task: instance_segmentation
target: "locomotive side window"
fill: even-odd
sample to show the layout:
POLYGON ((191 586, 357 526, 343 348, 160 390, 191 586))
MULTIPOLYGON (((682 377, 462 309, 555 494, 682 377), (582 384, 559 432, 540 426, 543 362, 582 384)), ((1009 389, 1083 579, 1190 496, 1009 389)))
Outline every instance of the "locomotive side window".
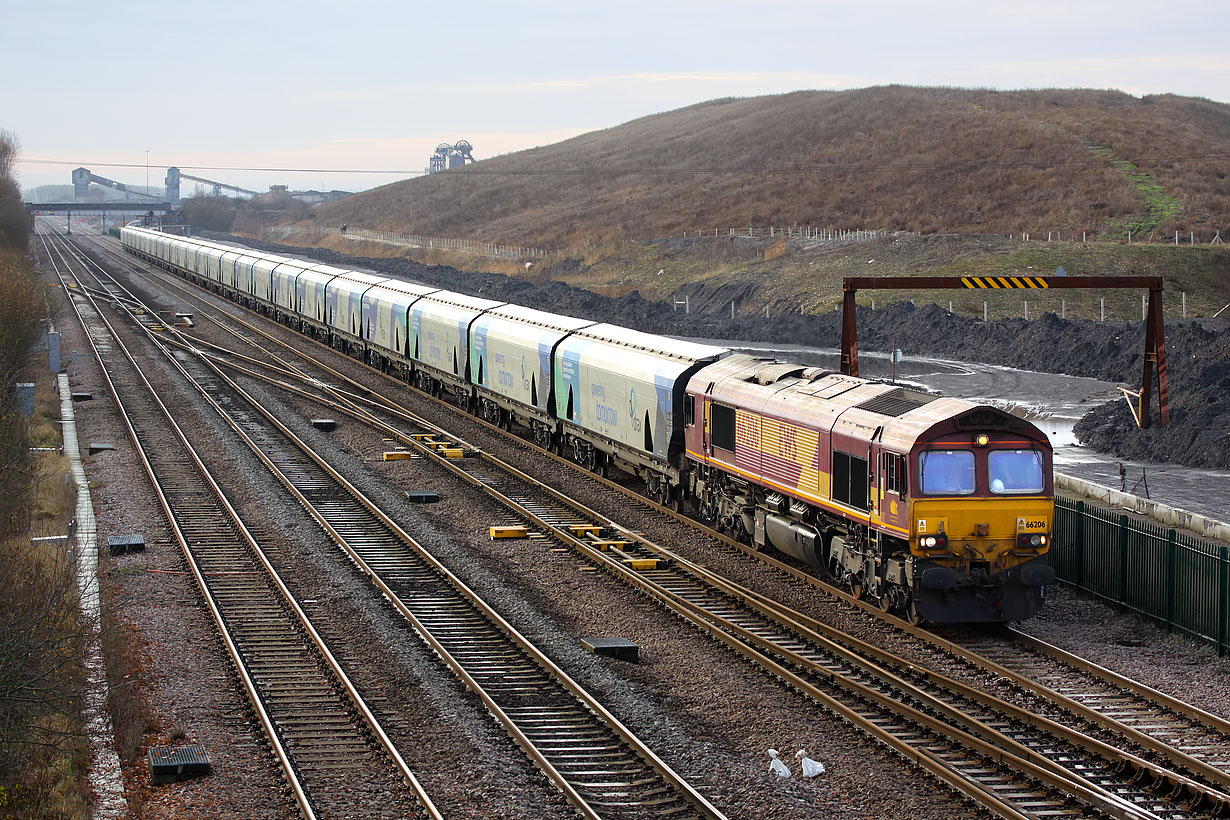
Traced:
POLYGON ((1044 478, 1041 454, 1033 450, 996 450, 989 453, 990 488, 993 493, 1004 494, 1038 493, 1044 489, 1044 478))
POLYGON ((901 456, 886 452, 883 456, 884 462, 884 483, 886 491, 904 495, 904 461, 901 456))
POLYGON ((711 429, 712 443, 714 447, 734 452, 736 439, 735 428, 735 420, 736 416, 734 408, 715 403, 711 405, 711 429))
POLYGON ((695 397, 692 395, 686 395, 684 405, 684 425, 690 427, 695 425, 695 397))
POLYGON ((834 450, 832 468, 832 496, 834 500, 862 510, 868 510, 868 460, 834 450))
POLYGON ((975 490, 975 476, 974 455, 973 451, 926 451, 920 455, 921 488, 923 493, 935 495, 957 495, 972 494, 975 490))

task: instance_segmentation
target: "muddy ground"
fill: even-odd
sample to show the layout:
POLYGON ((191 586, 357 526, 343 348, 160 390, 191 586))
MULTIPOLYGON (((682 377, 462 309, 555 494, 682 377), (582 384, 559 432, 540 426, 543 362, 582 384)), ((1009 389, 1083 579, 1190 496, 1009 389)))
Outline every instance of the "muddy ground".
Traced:
MULTIPOLYGON (((978 320, 955 315, 934 304, 919 307, 905 301, 874 310, 858 309, 859 349, 889 351, 894 340, 904 352, 1096 378, 1139 389, 1143 370, 1144 337, 1143 322, 1101 322, 1061 319, 1050 312, 1037 319, 978 320)), ((670 335, 835 347, 840 345, 840 314, 773 313, 769 316, 730 316, 726 302, 715 312, 675 310, 670 303, 645 300, 636 292, 615 299, 554 281, 532 281, 493 274, 463 272, 449 267, 424 265, 405 259, 350 257, 330 250, 279 245, 219 235, 210 238, 238 242, 268 251, 397 276, 474 295, 670 335)), ((1157 423, 1157 404, 1153 407, 1154 424, 1149 430, 1138 431, 1125 401, 1116 401, 1092 409, 1075 428, 1083 444, 1122 458, 1177 463, 1195 467, 1230 469, 1230 321, 1168 319, 1166 324, 1171 422, 1163 427, 1157 423)))

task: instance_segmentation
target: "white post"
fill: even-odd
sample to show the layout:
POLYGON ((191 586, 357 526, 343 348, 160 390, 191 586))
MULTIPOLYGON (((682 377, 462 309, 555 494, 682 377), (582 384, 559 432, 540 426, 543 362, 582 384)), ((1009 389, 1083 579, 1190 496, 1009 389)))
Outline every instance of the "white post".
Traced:
POLYGON ((1128 230, 1127 235, 1127 242, 1130 246, 1131 242, 1131 230, 1128 230))
POLYGON ((1142 302, 1142 322, 1147 318, 1146 295, 1142 294, 1141 298, 1142 302))
POLYGON ((988 313, 987 302, 988 301, 984 300, 984 323, 988 322, 988 313))
POLYGON ((1028 308, 1028 301, 1024 299, 1024 317, 1027 321, 1029 319, 1028 308))
POLYGON ((1061 318, 1066 320, 1066 300, 1061 299, 1061 318))
POLYGON ((875 308, 875 301, 876 300, 872 299, 871 304, 871 308, 874 312, 875 308))
POLYGON ((770 229, 770 238, 774 238, 774 228, 771 224, 770 229))
POLYGON ((953 303, 950 299, 948 308, 948 312, 951 313, 953 312, 953 303))
POLYGON ((685 296, 685 315, 690 314, 690 294, 685 296))
POLYGON ((1104 297, 1100 297, 1100 321, 1105 321, 1104 297))
POLYGON ((1185 290, 1182 294, 1182 314, 1183 318, 1187 318, 1186 299, 1186 293, 1185 290))
POLYGON ((1175 233, 1175 245, 1178 246, 1179 242, 1179 233, 1177 230, 1175 233))
POLYGON ((1086 244, 1086 232, 1082 232, 1082 244, 1086 244))
POLYGON ((731 318, 734 319, 735 317, 735 303, 733 299, 731 302, 731 318))

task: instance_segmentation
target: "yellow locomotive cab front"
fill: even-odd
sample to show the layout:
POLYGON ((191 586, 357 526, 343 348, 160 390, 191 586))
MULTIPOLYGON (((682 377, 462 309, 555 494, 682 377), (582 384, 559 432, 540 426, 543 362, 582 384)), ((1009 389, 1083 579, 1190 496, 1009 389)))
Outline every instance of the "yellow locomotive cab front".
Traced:
POLYGON ((910 501, 911 586, 918 615, 936 621, 954 622, 988 620, 1015 621, 1030 617, 1041 605, 1046 585, 1053 583, 1054 575, 1047 558, 1053 525, 1054 507, 1048 450, 1019 441, 995 441, 991 436, 981 435, 972 438, 972 447, 949 442, 925 450, 918 455, 919 495, 910 501))

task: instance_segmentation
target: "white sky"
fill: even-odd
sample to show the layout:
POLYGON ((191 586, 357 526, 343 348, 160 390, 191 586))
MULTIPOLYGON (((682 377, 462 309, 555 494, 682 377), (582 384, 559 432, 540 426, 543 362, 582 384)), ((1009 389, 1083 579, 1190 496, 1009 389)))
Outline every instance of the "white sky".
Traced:
POLYGON ((437 143, 468 139, 478 159, 540 145, 708 99, 812 89, 846 89, 893 83, 1003 88, 1076 87, 1117 88, 1133 94, 1174 93, 1230 102, 1230 54, 1226 0, 1189 0, 1177 6, 1132 0, 876 2, 679 0, 578 2, 233 2, 21 0, 7 4, 0 27, 1 127, 18 135, 24 159, 63 160, 69 165, 19 164, 22 185, 67 184, 76 164, 131 185, 144 184, 147 149, 150 183, 160 185, 167 165, 303 169, 382 169, 401 173, 376 175, 208 170, 188 172, 259 190, 276 183, 305 188, 359 190, 421 172, 437 143))

